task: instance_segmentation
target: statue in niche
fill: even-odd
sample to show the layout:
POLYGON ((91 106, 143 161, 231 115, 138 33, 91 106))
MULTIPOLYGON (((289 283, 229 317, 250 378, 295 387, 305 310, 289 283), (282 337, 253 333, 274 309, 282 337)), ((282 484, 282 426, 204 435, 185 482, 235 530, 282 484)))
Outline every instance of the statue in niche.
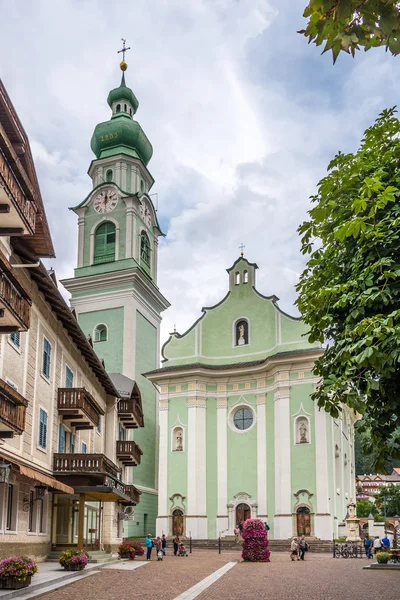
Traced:
POLYGON ((236 325, 236 346, 240 346, 248 344, 248 325, 247 321, 243 320, 239 321, 236 325))
POLYGON ((298 428, 299 434, 299 443, 308 443, 308 430, 306 422, 303 418, 299 422, 298 428))
POLYGON ((176 443, 175 450, 178 451, 183 451, 183 445, 182 432, 180 429, 177 431, 176 438, 176 443))

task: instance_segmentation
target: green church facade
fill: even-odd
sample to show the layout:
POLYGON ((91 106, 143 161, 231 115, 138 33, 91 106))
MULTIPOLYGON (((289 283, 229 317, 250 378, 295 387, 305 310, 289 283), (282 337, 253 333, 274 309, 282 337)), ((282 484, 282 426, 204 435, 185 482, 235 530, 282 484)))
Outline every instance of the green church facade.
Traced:
MULTIPOLYGON (((134 93, 126 86, 124 72, 120 86, 109 93, 108 102, 112 112, 110 120, 97 125, 90 144, 96 157, 91 163, 88 173, 92 180, 92 190, 80 204, 72 209, 78 215, 78 261, 73 278, 62 282, 71 294, 71 304, 83 330, 91 339, 96 353, 103 359, 107 372, 122 385, 121 398, 128 397, 135 383, 140 392, 144 426, 136 429, 120 426, 119 439, 136 441, 142 452, 140 464, 130 469, 127 483, 133 483, 141 493, 140 502, 135 508, 133 520, 124 521, 124 535, 139 536, 155 530, 157 511, 158 413, 155 387, 141 374, 159 366, 161 313, 170 305, 157 287, 158 238, 163 235, 158 222, 156 212, 149 193, 154 181, 147 167, 153 151, 150 142, 134 117, 139 105, 134 93)), ((126 68, 126 63, 121 63, 121 68, 126 68)))
POLYGON ((338 524, 344 519, 349 498, 354 497, 354 415, 345 409, 340 419, 333 419, 315 405, 311 398, 318 381, 313 374, 313 365, 323 349, 307 342, 305 325, 298 319, 291 317, 280 310, 275 296, 265 297, 255 287, 256 266, 241 256, 229 270, 229 291, 223 300, 214 307, 203 309, 203 314, 185 334, 172 333, 163 348, 164 366, 145 375, 159 388, 159 487, 157 533, 178 534, 204 539, 233 534, 237 521, 250 517, 259 517, 268 522, 272 539, 285 539, 300 533, 326 540, 337 534, 338 524))

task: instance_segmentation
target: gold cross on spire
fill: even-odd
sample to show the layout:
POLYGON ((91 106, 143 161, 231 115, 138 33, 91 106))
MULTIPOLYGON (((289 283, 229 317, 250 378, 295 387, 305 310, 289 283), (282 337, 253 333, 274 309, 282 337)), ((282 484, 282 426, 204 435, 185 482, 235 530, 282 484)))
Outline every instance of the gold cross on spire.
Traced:
POLYGON ((241 251, 241 255, 242 257, 244 256, 244 252, 243 251, 245 247, 246 246, 242 243, 239 247, 240 251, 241 251))
POLYGON ((121 38, 121 40, 123 43, 123 48, 120 50, 116 52, 119 53, 123 52, 122 60, 125 61, 125 55, 126 51, 130 50, 131 49, 130 47, 126 48, 126 39, 121 38))

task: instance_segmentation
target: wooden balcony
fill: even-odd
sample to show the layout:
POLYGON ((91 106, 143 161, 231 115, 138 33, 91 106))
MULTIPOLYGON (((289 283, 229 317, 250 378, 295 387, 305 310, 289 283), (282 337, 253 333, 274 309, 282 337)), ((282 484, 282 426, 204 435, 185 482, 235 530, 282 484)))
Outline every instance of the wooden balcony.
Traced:
POLYGON ((118 412, 119 418, 124 425, 125 429, 132 429, 140 427, 143 427, 143 414, 141 409, 137 402, 133 399, 121 399, 118 404, 118 412))
POLYGON ((102 454, 58 453, 54 455, 54 465, 53 467, 54 473, 69 475, 99 475, 107 477, 110 476, 117 481, 121 470, 108 458, 102 454))
POLYGON ((141 457, 143 453, 139 446, 133 441, 123 440, 118 440, 116 443, 116 451, 117 459, 122 462, 126 466, 137 466, 141 461, 141 457))
POLYGON ((68 421, 69 425, 77 430, 92 429, 100 424, 100 415, 104 415, 104 411, 85 388, 59 388, 57 402, 58 411, 62 416, 64 421, 68 421))
POLYGON ((28 330, 30 325, 30 302, 21 292, 13 282, 12 277, 7 271, 2 262, 0 262, 0 333, 10 333, 28 330))
POLYGON ((1 379, 0 380, 0 438, 11 438, 15 435, 21 435, 24 431, 25 427, 26 409, 27 403, 26 399, 22 396, 13 388, 1 379))
POLYGON ((133 485, 125 485, 125 493, 132 501, 135 505, 139 504, 141 492, 133 485))
MULTIPOLYGON (((14 236, 27 235, 31 235, 35 233, 37 206, 28 199, 8 161, 0 149, 0 210, 1 218, 0 235, 9 235, 14 236)), ((0 130, 0 137, 2 132, 0 130)))

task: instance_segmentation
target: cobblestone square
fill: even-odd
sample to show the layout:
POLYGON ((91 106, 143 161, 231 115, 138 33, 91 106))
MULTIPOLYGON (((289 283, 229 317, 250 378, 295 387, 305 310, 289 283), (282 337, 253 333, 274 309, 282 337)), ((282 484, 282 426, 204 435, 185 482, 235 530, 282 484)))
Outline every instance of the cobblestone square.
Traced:
POLYGON ((270 564, 241 563, 239 551, 218 555, 215 551, 197 550, 186 558, 176 557, 170 554, 161 562, 157 562, 154 554, 151 562, 133 571, 125 571, 117 569, 100 569, 99 573, 43 596, 44 600, 80 600, 85 599, 110 600, 151 598, 157 600, 173 600, 231 561, 238 562, 231 570, 198 595, 199 600, 215 600, 219 599, 248 600, 255 598, 281 600, 357 600, 374 599, 399 600, 399 571, 374 571, 361 569, 369 562, 365 559, 333 559, 330 555, 309 553, 305 561, 291 562, 287 553, 272 553, 270 564))

